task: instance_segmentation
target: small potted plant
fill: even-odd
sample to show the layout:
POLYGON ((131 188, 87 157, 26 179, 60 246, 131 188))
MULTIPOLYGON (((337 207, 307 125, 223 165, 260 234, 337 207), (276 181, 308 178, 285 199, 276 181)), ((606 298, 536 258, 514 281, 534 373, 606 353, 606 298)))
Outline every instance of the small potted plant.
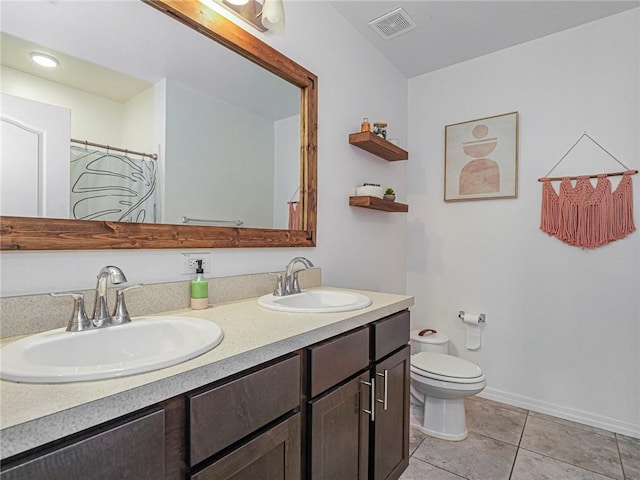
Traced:
POLYGON ((395 201, 396 196, 394 191, 393 188, 386 188, 385 192, 384 193, 384 200, 395 201))

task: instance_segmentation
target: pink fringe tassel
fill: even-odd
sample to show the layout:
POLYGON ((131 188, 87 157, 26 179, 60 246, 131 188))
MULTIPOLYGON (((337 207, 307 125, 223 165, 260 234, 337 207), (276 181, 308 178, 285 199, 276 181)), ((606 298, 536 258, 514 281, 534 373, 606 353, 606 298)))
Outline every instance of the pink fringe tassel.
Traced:
POLYGON ((568 177, 562 179, 558 195, 554 190, 550 180, 543 179, 542 201, 540 230, 568 244, 588 248, 595 248, 625 237, 636 230, 633 219, 633 198, 631 178, 632 171, 624 172, 623 178, 615 191, 611 193, 611 181, 604 175, 599 175, 595 189, 587 176, 578 177, 574 187, 568 177))
POLYGON ((300 212, 298 207, 300 203, 291 201, 289 202, 288 230, 300 230, 300 212))

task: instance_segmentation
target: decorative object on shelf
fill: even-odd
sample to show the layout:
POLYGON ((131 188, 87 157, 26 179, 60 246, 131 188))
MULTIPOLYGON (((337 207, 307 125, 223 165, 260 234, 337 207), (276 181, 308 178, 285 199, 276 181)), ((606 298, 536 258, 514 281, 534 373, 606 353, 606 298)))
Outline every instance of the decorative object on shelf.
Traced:
POLYGON ((357 132, 349 135, 349 143, 370 153, 388 161, 393 161, 408 160, 408 152, 396 145, 371 132, 357 132))
POLYGON ((449 125, 445 126, 445 181, 444 198, 445 202, 505 198, 517 198, 518 111, 449 125))
POLYGON ((544 177, 538 179, 543 185, 540 230, 570 245, 585 248, 595 248, 625 237, 636 230, 633 218, 633 198, 631 176, 637 174, 639 170, 631 170, 589 135, 585 131, 544 177), (552 177, 548 176, 585 137, 590 140, 625 169, 625 171, 591 175, 552 177), (609 177, 623 176, 617 187, 613 192, 609 177), (561 181, 558 194, 551 183, 552 181, 561 181), (598 178, 594 188, 590 178, 598 178), (576 179, 575 186, 570 182, 576 179))
POLYGON ((362 122, 360 131, 363 132, 370 132, 371 130, 371 126, 369 121, 367 117, 364 117, 362 122))
POLYGON ((373 127, 373 133, 384 139, 386 139, 387 133, 387 128, 388 124, 387 122, 377 121, 379 122, 374 122, 373 127))
POLYGON ((378 184, 368 183, 364 183, 363 186, 356 187, 356 196, 369 196, 378 198, 383 199, 383 191, 382 187, 378 184))
POLYGON ((395 201, 396 197, 393 188, 386 188, 383 198, 385 200, 391 201, 395 201))

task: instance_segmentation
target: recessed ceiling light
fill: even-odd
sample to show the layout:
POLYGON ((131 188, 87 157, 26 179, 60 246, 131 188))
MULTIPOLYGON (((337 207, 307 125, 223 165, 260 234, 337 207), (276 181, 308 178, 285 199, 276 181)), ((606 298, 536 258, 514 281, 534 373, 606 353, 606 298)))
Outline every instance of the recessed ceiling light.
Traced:
POLYGON ((59 63, 58 59, 50 55, 44 53, 38 52, 31 52, 30 55, 33 61, 38 64, 44 67, 51 68, 58 67, 59 63))

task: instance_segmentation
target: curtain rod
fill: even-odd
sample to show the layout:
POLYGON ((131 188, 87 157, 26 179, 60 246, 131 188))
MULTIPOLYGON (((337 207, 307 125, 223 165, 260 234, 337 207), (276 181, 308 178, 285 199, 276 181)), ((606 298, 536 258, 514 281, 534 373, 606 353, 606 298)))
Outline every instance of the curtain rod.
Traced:
POLYGON ((232 224, 237 226, 241 226, 244 222, 241 220, 227 220, 205 219, 191 218, 184 216, 182 218, 182 223, 185 224, 194 222, 205 223, 229 224, 232 224))
MULTIPOLYGON (((628 170, 625 172, 615 172, 603 174, 584 175, 580 175, 580 177, 597 178, 602 175, 604 175, 607 177, 617 176, 621 176, 628 172, 632 175, 638 174, 638 170, 628 170)), ((564 178, 568 178, 572 180, 576 180, 579 176, 567 176, 565 177, 542 177, 537 180, 540 182, 547 180, 552 181, 560 181, 564 178)))
POLYGON ((125 153, 126 154, 130 154, 137 155, 150 158, 153 160, 157 160, 157 154, 151 154, 124 149, 107 145, 99 144, 94 142, 90 142, 85 140, 79 140, 71 138, 70 141, 74 143, 82 144, 86 146, 90 146, 105 149, 108 151, 111 150, 125 153))

